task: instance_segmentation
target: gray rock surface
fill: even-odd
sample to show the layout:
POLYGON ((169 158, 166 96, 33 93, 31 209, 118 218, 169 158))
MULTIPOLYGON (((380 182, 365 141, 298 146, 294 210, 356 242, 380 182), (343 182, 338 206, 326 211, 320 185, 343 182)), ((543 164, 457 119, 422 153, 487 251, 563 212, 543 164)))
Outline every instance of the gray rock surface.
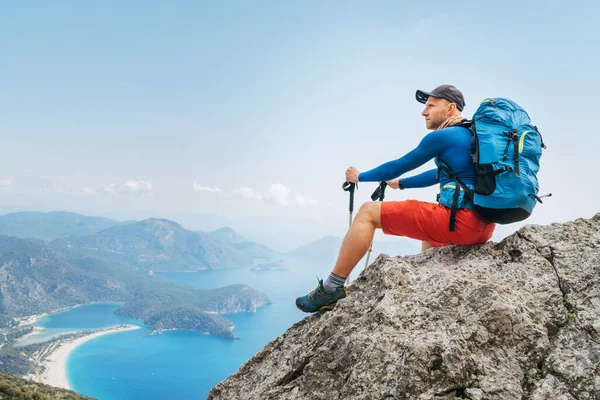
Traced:
POLYGON ((333 311, 309 316, 296 324, 248 361, 234 374, 213 388, 208 398, 212 400, 249 399, 454 399, 550 400, 600 399, 600 213, 593 218, 546 226, 526 226, 501 242, 472 246, 456 246, 431 250, 419 255, 391 258, 382 255, 362 273, 350 288, 350 296, 339 303, 333 311))

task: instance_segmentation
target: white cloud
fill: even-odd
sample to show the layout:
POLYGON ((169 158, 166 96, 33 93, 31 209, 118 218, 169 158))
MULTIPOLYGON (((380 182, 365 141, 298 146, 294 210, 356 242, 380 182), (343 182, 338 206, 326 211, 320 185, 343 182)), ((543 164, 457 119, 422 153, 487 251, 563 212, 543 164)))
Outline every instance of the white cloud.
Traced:
POLYGON ((296 196, 296 201, 301 207, 305 207, 317 205, 320 203, 317 200, 309 199, 301 195, 302 194, 297 193, 296 196))
POLYGON ((263 200, 264 198, 263 194, 251 188, 247 187, 241 187, 243 188, 238 188, 233 191, 233 194, 242 198, 252 200, 263 200))
POLYGON ((82 193, 85 195, 94 195, 98 192, 96 190, 92 188, 85 187, 82 189, 82 193))
POLYGON ((124 188, 126 192, 137 194, 138 193, 147 193, 151 192, 153 188, 152 185, 151 181, 136 181, 130 180, 125 183, 124 188))
POLYGON ((220 193, 224 192, 218 187, 214 187, 214 188, 203 186, 199 184, 194 181, 193 184, 193 188, 194 192, 198 192, 196 193, 203 191, 213 193, 220 193))
POLYGON ((114 194, 118 194, 117 186, 115 183, 111 183, 113 184, 105 185, 101 190, 104 192, 114 194))
POLYGON ((11 186, 13 182, 11 181, 13 180, 0 180, 0 186, 11 186))
POLYGON ((288 200, 291 190, 284 185, 279 183, 270 186, 269 190, 266 196, 265 195, 266 199, 280 205, 284 206, 288 205, 288 200))
POLYGON ((137 181, 131 180, 122 185, 118 185, 114 183, 109 184, 100 189, 101 192, 108 193, 116 195, 125 194, 137 194, 150 193, 153 189, 151 181, 137 181))
MULTIPOLYGON (((193 188, 194 192, 208 192, 217 194, 222 197, 226 198, 237 197, 245 200, 260 201, 264 201, 283 206, 288 206, 290 203, 291 189, 280 183, 271 184, 266 192, 262 192, 249 187, 240 187, 228 192, 218 187, 211 187, 203 186, 194 181, 193 184, 193 188)), ((307 198, 297 193, 296 198, 296 202, 300 205, 304 207, 318 204, 318 202, 307 198)))

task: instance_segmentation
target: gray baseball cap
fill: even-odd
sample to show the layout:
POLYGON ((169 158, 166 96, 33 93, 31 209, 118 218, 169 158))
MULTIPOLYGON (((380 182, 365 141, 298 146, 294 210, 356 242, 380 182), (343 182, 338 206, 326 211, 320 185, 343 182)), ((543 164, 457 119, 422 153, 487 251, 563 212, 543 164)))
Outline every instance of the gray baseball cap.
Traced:
POLYGON ((452 103, 455 103, 458 110, 462 111, 465 105, 465 101, 462 92, 452 85, 448 85, 444 84, 444 85, 439 86, 430 92, 426 92, 421 90, 416 90, 416 100, 421 103, 425 104, 429 96, 446 99, 452 103))

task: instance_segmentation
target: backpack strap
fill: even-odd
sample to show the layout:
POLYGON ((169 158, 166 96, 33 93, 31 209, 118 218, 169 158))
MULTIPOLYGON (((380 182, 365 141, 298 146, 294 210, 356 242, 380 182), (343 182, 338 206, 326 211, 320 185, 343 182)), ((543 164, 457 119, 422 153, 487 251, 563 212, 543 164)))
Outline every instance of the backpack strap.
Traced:
POLYGON ((448 127, 463 127, 471 130, 473 123, 472 121, 465 118, 464 117, 461 121, 448 127))
POLYGON ((504 158, 508 157, 507 156, 508 149, 512 141, 514 149, 513 150, 513 162, 514 166, 513 170, 516 176, 520 178, 519 161, 518 141, 519 139, 518 132, 515 128, 512 131, 504 132, 508 139, 508 141, 505 149, 504 158))
POLYGON ((469 200, 473 201, 474 193, 451 169, 445 161, 438 157, 439 166, 438 169, 438 175, 439 177, 440 171, 444 171, 448 176, 456 182, 457 186, 455 189, 451 210, 449 226, 449 231, 452 232, 455 230, 456 213, 458 209, 458 205, 460 193, 460 189, 464 190, 466 195, 469 200))

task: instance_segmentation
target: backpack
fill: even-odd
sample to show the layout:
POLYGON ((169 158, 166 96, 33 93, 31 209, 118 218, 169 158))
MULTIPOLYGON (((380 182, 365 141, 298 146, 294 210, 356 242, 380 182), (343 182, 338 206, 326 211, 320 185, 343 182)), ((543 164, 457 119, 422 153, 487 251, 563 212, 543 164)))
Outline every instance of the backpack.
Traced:
POLYGON ((476 172, 476 180, 473 190, 464 184, 452 171, 444 161, 439 159, 439 170, 443 170, 452 179, 457 183, 453 201, 450 222, 450 231, 454 231, 455 217, 461 188, 472 203, 476 212, 489 222, 508 224, 524 220, 530 216, 537 202, 542 203, 541 198, 552 195, 538 196, 539 186, 537 176, 540 166, 541 150, 546 148, 539 130, 532 124, 526 111, 513 101, 503 98, 491 98, 483 100, 470 121, 462 122, 459 126, 470 128, 472 132, 471 153, 476 172))

